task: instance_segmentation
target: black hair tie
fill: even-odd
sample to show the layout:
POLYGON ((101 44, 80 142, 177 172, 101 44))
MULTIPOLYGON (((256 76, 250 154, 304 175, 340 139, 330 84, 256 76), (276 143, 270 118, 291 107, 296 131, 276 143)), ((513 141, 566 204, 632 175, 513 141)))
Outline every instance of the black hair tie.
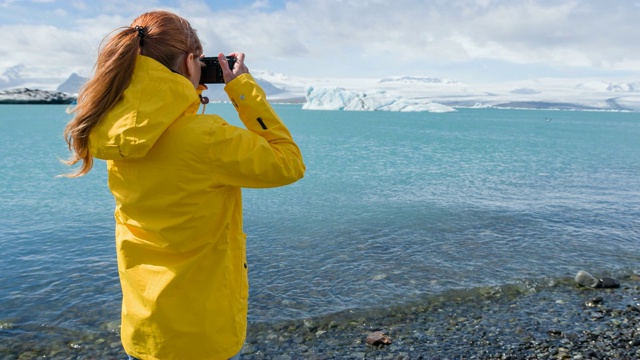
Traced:
POLYGON ((133 28, 138 32, 138 37, 140 38, 139 45, 142 46, 143 44, 143 40, 145 36, 144 31, 145 28, 142 26, 137 25, 133 28))
POLYGON ((144 27, 137 25, 133 28, 138 32, 138 36, 142 39, 145 37, 144 32, 144 27))

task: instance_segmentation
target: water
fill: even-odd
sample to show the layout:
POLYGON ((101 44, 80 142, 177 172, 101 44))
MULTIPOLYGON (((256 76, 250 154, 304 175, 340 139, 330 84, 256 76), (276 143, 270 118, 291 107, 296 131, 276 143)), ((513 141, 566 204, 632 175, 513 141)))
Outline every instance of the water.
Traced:
MULTIPOLYGON (((462 109, 455 113, 307 112, 294 105, 280 105, 275 107, 286 121, 303 152, 308 169, 304 179, 293 185, 279 189, 245 190, 245 230, 248 234, 248 256, 250 267, 250 320, 268 322, 327 314, 353 308, 363 309, 397 305, 449 290, 529 282, 539 279, 571 277, 579 270, 613 274, 637 271, 640 249, 640 115, 633 113, 462 109)), ((116 270, 113 234, 113 201, 107 188, 104 163, 98 162, 90 175, 76 180, 55 177, 69 170, 58 161, 68 156, 61 132, 69 118, 63 106, 4 106, 0 106, 0 270, 0 341, 47 341, 63 333, 75 338, 87 333, 113 330, 119 323, 120 292, 116 270)), ((235 111, 229 104, 210 104, 207 110, 232 119, 235 111)))

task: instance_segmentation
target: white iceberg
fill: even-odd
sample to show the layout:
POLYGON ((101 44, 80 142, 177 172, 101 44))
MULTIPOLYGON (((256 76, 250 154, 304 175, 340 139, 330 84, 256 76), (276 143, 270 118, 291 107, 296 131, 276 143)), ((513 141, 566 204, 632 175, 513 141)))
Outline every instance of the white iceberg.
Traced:
POLYGON ((2 90, 0 92, 0 104, 72 104, 76 99, 73 95, 62 92, 23 88, 16 88, 18 89, 2 90))
POLYGON ((407 98, 389 93, 385 91, 381 90, 369 92, 358 92, 339 87, 323 88, 316 88, 309 85, 305 90, 306 102, 303 106, 303 109, 310 110, 334 110, 357 111, 386 111, 409 112, 449 112, 456 111, 454 108, 422 98, 407 98))

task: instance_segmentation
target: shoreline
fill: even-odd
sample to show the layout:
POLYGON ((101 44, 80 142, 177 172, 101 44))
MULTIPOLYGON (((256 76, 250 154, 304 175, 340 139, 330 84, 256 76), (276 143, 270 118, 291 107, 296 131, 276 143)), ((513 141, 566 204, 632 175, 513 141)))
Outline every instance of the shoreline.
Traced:
POLYGON ((427 301, 375 311, 349 311, 307 320, 285 321, 275 324, 250 324, 248 338, 242 352, 242 359, 511 359, 627 359, 640 358, 640 282, 635 276, 623 280, 620 289, 581 288, 571 279, 554 280, 550 285, 523 292, 521 287, 511 285, 449 292, 445 295, 432 297, 427 301), (375 331, 382 331, 392 340, 390 345, 370 345, 366 343, 367 336, 375 331))
MULTIPOLYGON (((620 279, 621 287, 616 289, 596 289, 579 287, 572 278, 546 279, 546 283, 507 285, 450 291, 407 304, 363 310, 351 310, 305 319, 280 321, 271 323, 250 322, 246 341, 241 353, 242 360, 279 359, 506 359, 640 359, 640 279, 633 274, 620 279), (374 331, 383 331, 393 342, 388 345, 368 345, 366 337, 374 331)), ((119 359, 126 358, 119 339, 119 321, 104 321, 90 333, 64 329, 37 329, 33 326, 23 327, 0 322, 0 357, 7 360, 44 358, 51 359, 119 359)))

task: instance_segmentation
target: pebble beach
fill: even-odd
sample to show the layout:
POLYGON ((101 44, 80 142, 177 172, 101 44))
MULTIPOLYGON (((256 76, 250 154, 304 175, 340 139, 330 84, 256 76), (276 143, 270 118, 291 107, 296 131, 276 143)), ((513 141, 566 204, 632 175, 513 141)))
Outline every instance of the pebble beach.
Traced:
MULTIPOLYGON (((572 278, 542 280, 534 283, 451 291, 413 303, 363 311, 351 310, 319 317, 273 323, 250 323, 247 340, 240 357, 247 360, 269 359, 580 359, 640 359, 640 278, 634 275, 627 275, 616 289, 597 289, 578 286, 572 278), (375 332, 383 332, 391 344, 369 344, 366 338, 375 332)), ((20 330, 7 323, 0 324, 1 331, 12 331, 18 335, 10 344, 0 344, 1 359, 126 359, 119 341, 117 322, 111 320, 91 335, 59 334, 57 340, 46 342, 20 337, 20 330)))
POLYGON ((640 359, 640 282, 636 276, 629 276, 618 289, 597 289, 580 287, 571 279, 550 280, 546 285, 530 287, 520 285, 483 288, 452 292, 407 306, 376 311, 358 312, 351 311, 321 318, 272 325, 252 324, 247 343, 243 350, 243 359, 512 359, 640 359), (391 344, 370 345, 366 343, 367 335, 380 330, 390 338, 391 344))

